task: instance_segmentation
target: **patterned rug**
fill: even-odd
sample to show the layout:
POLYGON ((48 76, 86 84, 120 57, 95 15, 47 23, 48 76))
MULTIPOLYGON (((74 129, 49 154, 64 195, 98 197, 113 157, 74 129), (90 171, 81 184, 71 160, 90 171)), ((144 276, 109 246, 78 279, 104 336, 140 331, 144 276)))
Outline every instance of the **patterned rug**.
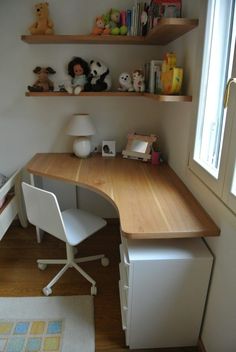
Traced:
POLYGON ((68 297, 32 297, 0 298, 0 352, 80 352, 95 352, 95 346, 93 308, 93 297, 89 296, 72 296, 68 297))

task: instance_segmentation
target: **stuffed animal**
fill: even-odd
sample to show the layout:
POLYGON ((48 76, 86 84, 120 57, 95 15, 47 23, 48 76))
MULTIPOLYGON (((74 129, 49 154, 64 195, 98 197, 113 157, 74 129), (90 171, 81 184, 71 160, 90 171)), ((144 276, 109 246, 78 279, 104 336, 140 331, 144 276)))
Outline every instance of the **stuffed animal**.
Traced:
POLYGON ((29 28, 29 30, 32 35, 53 34, 53 27, 54 27, 53 23, 49 17, 48 2, 43 2, 45 3, 39 3, 35 5, 36 22, 33 23, 29 28))
POLYGON ((88 91, 106 91, 110 89, 111 87, 111 78, 108 67, 101 61, 97 61, 93 60, 90 63, 90 74, 88 78, 88 82, 85 86, 85 90, 88 91))
POLYGON ((145 90, 145 84, 143 72, 140 70, 134 70, 132 74, 133 81, 133 85, 135 92, 144 92, 145 90))
POLYGON ((110 33, 113 35, 126 35, 128 30, 127 26, 121 23, 121 14, 119 10, 115 9, 111 9, 109 13, 110 20, 109 23, 110 33))
POLYGON ((32 71, 37 74, 38 78, 32 86, 28 86, 28 90, 32 92, 42 92, 53 91, 54 89, 54 85, 53 83, 48 77, 49 74, 55 74, 56 72, 51 67, 43 68, 42 68, 38 66, 32 71))
POLYGON ((71 83, 65 85, 65 88, 68 93, 73 94, 73 93, 77 95, 83 90, 85 85, 88 81, 88 76, 90 71, 88 63, 86 61, 79 57, 75 57, 69 62, 68 67, 68 73, 72 78, 71 83))
POLYGON ((103 17, 104 16, 99 16, 97 17, 96 18, 95 25, 92 32, 93 35, 106 35, 110 34, 110 31, 108 23, 107 25, 106 23, 103 17))
POLYGON ((129 73, 125 72, 123 73, 121 73, 119 77, 119 82, 120 88, 119 86, 118 90, 123 91, 134 91, 134 90, 131 77, 129 73))

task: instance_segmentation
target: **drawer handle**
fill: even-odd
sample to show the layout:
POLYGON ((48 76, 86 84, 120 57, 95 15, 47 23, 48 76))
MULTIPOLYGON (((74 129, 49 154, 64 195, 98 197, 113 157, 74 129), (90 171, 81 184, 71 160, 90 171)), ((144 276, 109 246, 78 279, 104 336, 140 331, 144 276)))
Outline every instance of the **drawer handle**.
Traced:
POLYGON ((130 266, 130 264, 127 260, 125 255, 123 255, 124 263, 126 266, 130 266))

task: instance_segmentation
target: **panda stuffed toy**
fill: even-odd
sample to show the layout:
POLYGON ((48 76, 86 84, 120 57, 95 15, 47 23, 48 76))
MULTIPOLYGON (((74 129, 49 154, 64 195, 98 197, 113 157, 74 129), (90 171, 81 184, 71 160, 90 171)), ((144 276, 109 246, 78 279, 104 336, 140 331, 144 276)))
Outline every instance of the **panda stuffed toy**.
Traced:
POLYGON ((110 90, 111 86, 111 77, 109 71, 109 70, 106 66, 102 61, 97 61, 93 60, 91 61, 90 62, 90 73, 88 77, 88 83, 85 85, 84 90, 87 91, 106 91, 110 90))

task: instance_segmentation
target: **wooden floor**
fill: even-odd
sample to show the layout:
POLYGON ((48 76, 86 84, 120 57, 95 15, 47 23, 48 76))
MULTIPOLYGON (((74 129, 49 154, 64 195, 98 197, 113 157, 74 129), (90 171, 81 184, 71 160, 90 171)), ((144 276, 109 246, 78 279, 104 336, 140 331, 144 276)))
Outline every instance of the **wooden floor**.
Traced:
MULTIPOLYGON (((95 319, 96 341, 96 351, 127 352, 128 348, 125 345, 125 340, 121 325, 118 285, 119 275, 118 266, 119 260, 119 251, 118 249, 120 240, 119 231, 119 226, 116 224, 109 224, 106 228, 100 231, 84 242, 78 247, 79 251, 77 255, 82 256, 104 253, 110 258, 110 265, 107 267, 102 267, 99 262, 84 263, 80 265, 97 281, 98 294, 94 299, 95 319)), ((34 227, 30 226, 26 229, 22 229, 16 221, 10 228, 0 243, 0 296, 38 296, 42 295, 41 290, 59 270, 59 266, 49 266, 45 271, 41 271, 37 268, 36 259, 41 258, 65 258, 65 250, 64 243, 51 236, 46 234, 42 243, 37 245, 34 227)), ((90 294, 90 284, 71 268, 59 281, 53 288, 53 295, 77 295, 90 294)), ((197 352, 198 348, 178 348, 176 349, 165 349, 145 350, 150 352, 153 351, 197 352)))

